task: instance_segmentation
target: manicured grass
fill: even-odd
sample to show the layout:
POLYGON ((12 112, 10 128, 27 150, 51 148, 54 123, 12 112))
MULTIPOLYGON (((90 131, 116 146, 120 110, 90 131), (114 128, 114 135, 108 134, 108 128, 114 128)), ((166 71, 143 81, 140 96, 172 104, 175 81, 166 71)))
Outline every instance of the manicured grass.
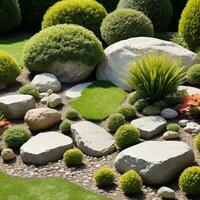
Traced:
POLYGON ((0 184, 1 182, 0 191, 0 200, 109 200, 109 198, 104 197, 88 191, 81 187, 75 184, 63 179, 45 179, 27 180, 9 176, 1 172, 0 173, 0 184))
POLYGON ((125 98, 127 95, 127 93, 121 89, 109 82, 105 81, 97 81, 85 89, 83 91, 81 97, 75 100, 72 100, 68 102, 70 106, 79 111, 81 115, 85 118, 89 120, 96 121, 102 120, 106 118, 112 113, 116 111, 116 110, 125 98))

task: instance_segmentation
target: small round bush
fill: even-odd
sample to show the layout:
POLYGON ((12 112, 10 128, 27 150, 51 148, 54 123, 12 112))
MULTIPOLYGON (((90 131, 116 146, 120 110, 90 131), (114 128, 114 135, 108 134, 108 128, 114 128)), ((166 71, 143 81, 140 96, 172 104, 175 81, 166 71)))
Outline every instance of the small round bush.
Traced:
POLYGON ((179 179, 179 186, 182 192, 184 192, 188 195, 200 196, 200 167, 198 166, 193 166, 188 168, 183 171, 179 179))
POLYGON ((26 142, 31 138, 31 135, 28 129, 24 127, 20 126, 14 126, 10 128, 9 128, 5 131, 3 135, 4 137, 4 141, 6 145, 10 148, 14 149, 18 149, 26 142))
POLYGON ((124 125, 120 127, 115 134, 115 142, 118 147, 122 149, 124 149, 134 145, 138 143, 139 141, 140 136, 140 132, 137 128, 132 125, 124 125))
POLYGON ((67 166, 77 166, 82 164, 83 160, 83 153, 78 149, 71 149, 69 150, 68 150, 65 152, 63 158, 64 156, 64 162, 65 162, 67 166))
POLYGON ((125 105, 121 105, 117 110, 117 114, 118 113, 122 114, 125 118, 125 119, 129 120, 130 119, 136 118, 136 110, 134 106, 129 104, 123 104, 125 105))
POLYGON ((59 24, 76 24, 84 27, 92 31, 97 35, 100 36, 100 27, 103 19, 106 17, 107 13, 105 9, 102 5, 97 2, 93 0, 77 0, 69 1, 71 0, 67 1, 62 1, 55 4, 50 8, 48 10, 44 16, 44 19, 42 23, 42 29, 59 24))
POLYGON ((195 146, 200 153, 200 133, 198 133, 195 139, 195 143, 194 141, 195 146))
POLYGON ((17 64, 11 56, 5 52, 0 50, 0 84, 5 84, 5 85, 14 83, 15 82, 17 77, 18 77, 20 73, 20 69, 17 64))
POLYGON ((195 84, 199 84, 200 86, 200 64, 195 64, 197 65, 194 65, 188 69, 187 74, 187 81, 190 83, 195 84))
POLYGON ((133 92, 129 94, 128 97, 128 103, 132 105, 134 105, 134 103, 140 99, 137 93, 135 92, 133 92))
POLYGON ((21 94, 23 94, 30 95, 34 97, 34 99, 38 99, 39 97, 39 92, 37 88, 36 87, 36 86, 29 84, 27 85, 25 85, 19 88, 18 92, 21 94))
POLYGON ((125 124, 126 121, 124 116, 123 115, 118 113, 114 113, 113 115, 112 113, 106 121, 106 125, 108 130, 113 133, 114 132, 116 132, 118 128, 124 124, 125 124))
POLYGON ((68 120, 64 120, 60 125, 59 129, 60 129, 62 133, 66 134, 70 134, 71 132, 71 122, 68 120))
POLYGON ((72 108, 70 108, 66 111, 65 116, 67 119, 75 120, 79 119, 79 112, 76 110, 72 108))
POLYGON ((114 184, 115 174, 113 170, 111 168, 107 167, 101 167, 101 168, 97 170, 94 174, 94 178, 96 182, 96 185, 100 188, 104 188, 112 186, 114 184))
POLYGON ((126 195, 133 195, 141 192, 142 187, 143 185, 142 180, 140 176, 136 171, 132 170, 129 171, 123 174, 120 178, 119 183, 120 187, 126 195))
POLYGON ((107 15, 107 16, 103 21, 101 27, 101 35, 105 42, 110 45, 116 42, 130 38, 139 36, 143 36, 152 37, 154 34, 153 26, 149 18, 147 17, 141 12, 135 10, 129 9, 119 9, 115 11, 107 15))
POLYGON ((117 7, 117 3, 118 5, 119 0, 97 0, 97 2, 98 2, 104 6, 108 12, 114 11, 117 7))
POLYGON ((126 0, 120 0, 118 6, 118 8, 125 8, 134 9, 142 12, 149 18, 150 18, 153 24, 154 28, 156 32, 162 32, 166 30, 172 19, 173 12, 173 8, 170 0, 126 0))
POLYGON ((166 130, 167 128, 167 131, 179 132, 180 130, 180 126, 178 124, 174 123, 170 123, 169 125, 168 123, 166 130))
POLYGON ((167 102, 163 100, 161 100, 154 102, 154 104, 153 105, 158 107, 158 109, 159 107, 161 111, 162 110, 168 107, 168 106, 167 102))
POLYGON ((134 105, 134 106, 138 112, 141 112, 147 105, 148 107, 148 103, 145 99, 141 99, 137 101, 136 101, 134 105))

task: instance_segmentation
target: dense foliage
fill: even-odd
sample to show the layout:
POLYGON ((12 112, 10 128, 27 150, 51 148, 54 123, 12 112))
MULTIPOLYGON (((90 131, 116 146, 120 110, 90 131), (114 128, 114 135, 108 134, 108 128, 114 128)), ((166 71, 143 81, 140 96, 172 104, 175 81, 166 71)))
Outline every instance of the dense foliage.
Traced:
POLYGON ((59 129, 60 129, 63 134, 70 134, 71 132, 71 122, 68 120, 64 120, 60 125, 59 129))
POLYGON ((117 113, 119 113, 123 115, 126 119, 127 120, 133 119, 136 118, 136 111, 135 107, 129 104, 125 104, 121 105, 117 110, 117 113))
POLYGON ((21 94, 23 94, 30 95, 34 97, 34 99, 38 99, 39 97, 39 92, 37 88, 36 87, 36 86, 29 84, 25 85, 23 85, 23 86, 19 88, 18 92, 21 94))
POLYGON ((69 150, 68 150, 64 153, 63 158, 64 158, 64 162, 65 162, 67 166, 77 166, 82 164, 83 160, 83 153, 78 149, 71 149, 69 150))
POLYGON ((67 119, 75 120, 79 119, 80 115, 79 117, 79 112, 76 110, 72 108, 70 108, 66 111, 65 116, 67 119))
POLYGON ((180 126, 177 124, 175 123, 171 123, 167 125, 166 129, 169 131, 179 132, 180 130, 180 126))
POLYGON ((134 103, 134 106, 138 112, 144 111, 142 110, 149 105, 147 100, 143 99, 140 99, 134 103))
POLYGON ((136 92, 133 92, 129 94, 128 97, 128 103, 132 105, 134 105, 137 100, 138 102, 139 98, 139 97, 136 92))
POLYGON ((95 0, 98 2, 103 5, 108 12, 114 11, 116 8, 119 1, 120 0, 95 0))
POLYGON ((200 152, 200 133, 198 133, 195 139, 195 140, 194 144, 198 151, 200 152))
POLYGON ((195 84, 199 84, 200 86, 200 64, 195 64, 197 65, 194 65, 188 69, 187 74, 187 81, 190 83, 195 84))

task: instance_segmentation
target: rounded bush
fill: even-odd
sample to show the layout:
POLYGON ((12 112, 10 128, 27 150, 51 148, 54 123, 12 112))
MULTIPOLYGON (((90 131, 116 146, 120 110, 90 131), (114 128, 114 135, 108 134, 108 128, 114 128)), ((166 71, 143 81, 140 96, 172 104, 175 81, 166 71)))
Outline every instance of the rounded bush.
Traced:
POLYGON ((0 3, 0 34, 5 33, 19 26, 21 20, 21 16, 18 1, 16 0, 1 0, 0 3))
POLYGON ((20 74, 20 69, 17 64, 11 56, 5 52, 0 50, 0 84, 6 84, 4 85, 10 84, 16 81, 17 76, 20 74))
POLYGON ((168 107, 168 106, 167 102, 163 100, 161 100, 154 102, 154 104, 153 105, 157 107, 161 110, 162 110, 168 107))
POLYGON ((66 134, 70 134, 71 132, 71 122, 68 120, 64 120, 60 125, 59 129, 60 129, 62 133, 66 134))
POLYGON ((96 185, 100 188, 104 188, 112 186, 114 184, 115 174, 113 170, 111 168, 107 167, 101 167, 101 168, 97 170, 94 174, 94 178, 96 182, 96 185))
POLYGON ((134 105, 134 103, 140 99, 136 92, 133 92, 129 94, 128 97, 128 103, 132 105, 134 105))
POLYGON ((75 120, 79 119, 79 112, 76 110, 72 108, 70 108, 66 111, 65 116, 67 119, 75 120))
POLYGON ((117 5, 119 1, 120 0, 95 0, 104 6, 108 12, 114 11, 117 7, 117 5))
POLYGON ((67 1, 62 1, 55 4, 50 8, 48 10, 44 16, 44 18, 42 24, 42 29, 59 24, 76 24, 84 27, 92 31, 98 36, 100 36, 100 27, 103 19, 106 17, 107 13, 105 9, 102 5, 97 2, 93 0, 77 0, 69 1, 71 0, 67 1))
POLYGON ((112 44, 119 41, 134 37, 141 36, 148 36, 150 37, 154 35, 153 26, 150 19, 147 17, 141 12, 131 9, 119 9, 115 11, 107 15, 107 16, 103 21, 101 27, 101 35, 107 44, 112 44))
POLYGON ((144 108, 148 106, 148 102, 144 99, 139 99, 141 100, 136 101, 134 105, 134 106, 138 112, 141 112, 144 108))
POLYGON ((134 145, 138 143, 139 141, 140 136, 140 132, 137 128, 132 125, 124 125, 120 127, 115 134, 115 142, 118 147, 122 149, 124 149, 134 145))
POLYGON ((149 18, 150 18, 153 24, 154 28, 156 32, 162 32, 166 30, 172 19, 173 12, 173 8, 170 0, 126 0, 120 0, 118 6, 118 8, 125 8, 134 9, 142 12, 149 18))
POLYGON ((179 179, 179 186, 182 192, 184 192, 188 195, 200 196, 200 167, 198 166, 193 166, 188 168, 183 171, 179 179))
POLYGON ((142 187, 143 185, 142 180, 140 176, 136 171, 132 170, 129 171, 123 174, 120 178, 119 183, 120 187, 126 195, 133 195, 138 193, 141 192, 142 187))
POLYGON ((38 99, 39 97, 39 92, 37 88, 36 87, 36 86, 29 84, 27 85, 25 85, 19 88, 18 92, 21 94, 23 94, 30 95, 34 97, 34 99, 38 99))
POLYGON ((145 107, 142 112, 143 112, 144 115, 150 116, 159 115, 161 111, 159 107, 153 105, 149 105, 145 107))
POLYGON ((31 135, 28 129, 24 127, 20 126, 14 126, 10 128, 9 128, 5 131, 3 135, 4 137, 4 141, 6 145, 10 148, 14 149, 18 149, 26 142, 31 138, 31 135))
POLYGON ((197 65, 194 65, 188 69, 187 74, 187 80, 189 83, 196 84, 200 84, 200 64, 195 64, 197 65))
POLYGON ((187 4, 182 13, 181 18, 179 24, 179 34, 183 37, 185 41, 188 45, 190 49, 195 50, 200 47, 200 36, 199 38, 200 32, 200 0, 189 0, 187 4))
POLYGON ((118 113, 114 113, 113 115, 112 113, 106 121, 106 125, 108 130, 113 133, 114 132, 116 132, 118 128, 124 124, 125 124, 126 121, 124 116, 123 115, 118 113))
POLYGON ((195 146, 200 153, 200 133, 198 133, 195 139, 195 143, 194 141, 195 146))
POLYGON ((65 152, 63 158, 64 156, 64 162, 65 162, 67 166, 77 166, 82 164, 83 160, 83 153, 78 149, 71 149, 69 150, 68 150, 65 152))
POLYGON ((117 110, 117 114, 118 113, 122 114, 125 118, 125 119, 129 120, 130 119, 136 118, 136 110, 134 106, 129 104, 123 104, 125 105, 121 105, 117 110))
POLYGON ((168 124, 166 128, 168 132, 169 131, 178 132, 180 131, 180 126, 178 124, 174 123, 169 123, 171 124, 168 124))

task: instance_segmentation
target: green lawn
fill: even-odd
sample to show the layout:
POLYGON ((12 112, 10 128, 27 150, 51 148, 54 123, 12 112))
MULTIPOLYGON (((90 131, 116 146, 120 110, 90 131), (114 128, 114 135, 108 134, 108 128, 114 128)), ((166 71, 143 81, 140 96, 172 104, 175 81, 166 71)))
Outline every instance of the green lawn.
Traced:
POLYGON ((112 113, 116 111, 116 110, 123 101, 127 95, 127 93, 121 89, 109 82, 105 81, 97 81, 85 89, 83 91, 81 97, 75 100, 71 100, 68 102, 70 106, 79 111, 81 115, 85 118, 89 120, 96 121, 102 120, 106 118, 112 113))
POLYGON ((9 176, 1 172, 0 173, 0 200, 110 200, 110 198, 107 198, 88 191, 85 189, 75 184, 63 179, 45 179, 29 180, 21 179, 14 177, 9 176))

